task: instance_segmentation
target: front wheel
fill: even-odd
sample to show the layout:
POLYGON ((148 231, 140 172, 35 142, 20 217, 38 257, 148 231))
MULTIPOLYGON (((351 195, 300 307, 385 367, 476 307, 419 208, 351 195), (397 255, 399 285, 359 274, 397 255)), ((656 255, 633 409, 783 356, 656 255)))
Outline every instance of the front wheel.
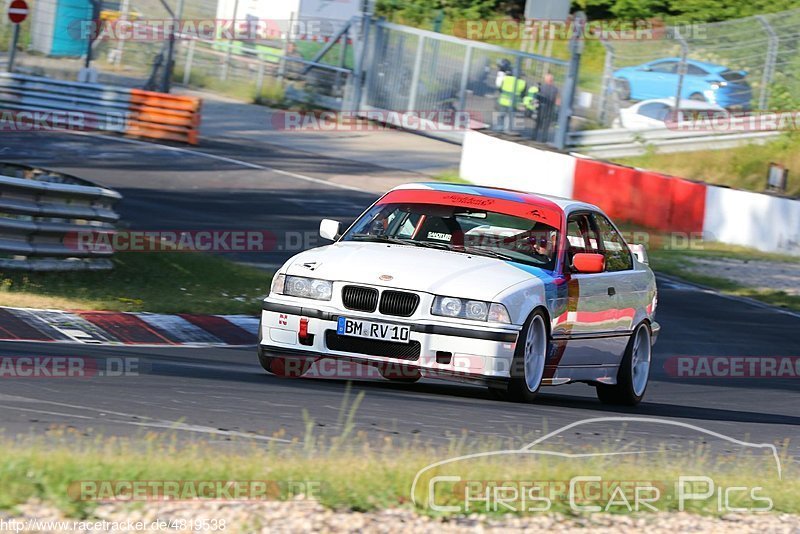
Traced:
POLYGON ((511 368, 508 386, 505 391, 493 389, 489 389, 494 397, 515 402, 532 402, 536 397, 541 386, 549 344, 546 322, 543 312, 536 310, 528 319, 519 336, 511 368))
POLYGON ((598 399, 605 404, 634 406, 639 404, 644 396, 648 383, 652 351, 651 334, 648 324, 642 323, 632 335, 619 368, 616 385, 597 384, 596 388, 598 399))
POLYGON ((309 370, 314 360, 310 358, 286 357, 282 357, 268 356, 259 351, 258 355, 260 364, 264 370, 274 375, 289 378, 298 378, 304 375, 309 370))
POLYGON ((408 384, 418 382, 421 378, 421 374, 419 370, 411 367, 394 365, 392 364, 382 364, 378 366, 379 373, 386 379, 392 382, 399 383, 404 383, 408 384))

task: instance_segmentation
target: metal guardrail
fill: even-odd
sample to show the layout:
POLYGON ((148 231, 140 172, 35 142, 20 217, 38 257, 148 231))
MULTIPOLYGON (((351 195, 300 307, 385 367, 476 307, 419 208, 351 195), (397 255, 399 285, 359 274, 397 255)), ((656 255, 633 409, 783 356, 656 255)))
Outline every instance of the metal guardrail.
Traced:
POLYGON ((711 133, 707 131, 684 131, 665 129, 643 130, 634 131, 622 129, 606 129, 569 132, 568 143, 571 148, 584 154, 599 157, 624 157, 642 155, 652 146, 659 152, 675 152, 730 148, 753 142, 757 142, 775 137, 782 132, 768 131, 726 133, 711 133))
POLYGON ((30 123, 32 127, 57 128, 121 133, 136 136, 197 144, 201 104, 199 98, 171 95, 121 87, 74 82, 10 73, 0 73, 0 112, 15 112, 15 123, 30 123))
POLYGON ((79 236, 100 232, 113 235, 119 216, 112 207, 122 198, 118 192, 97 186, 67 175, 11 164, 0 164, 0 269, 12 269, 38 271, 106 270, 112 268, 111 257, 113 250, 96 247, 80 247, 78 241, 79 236))
MULTIPOLYGON (((0 110, 46 114, 61 113, 66 120, 72 114, 71 120, 82 120, 86 129, 124 133, 130 113, 130 89, 80 83, 9 73, 0 73, 0 110)), ((51 115, 51 120, 59 120, 51 115)))

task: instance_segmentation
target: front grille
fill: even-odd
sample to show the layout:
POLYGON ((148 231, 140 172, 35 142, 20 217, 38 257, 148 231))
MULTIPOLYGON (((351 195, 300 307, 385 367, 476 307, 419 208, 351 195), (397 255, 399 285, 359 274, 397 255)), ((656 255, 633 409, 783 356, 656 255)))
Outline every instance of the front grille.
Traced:
POLYGON ((415 361, 419 359, 421 348, 420 342, 412 341, 408 344, 346 336, 340 336, 333 330, 327 330, 325 333, 325 340, 327 348, 331 350, 356 354, 394 358, 409 361, 415 361))
POLYGON ((377 307, 378 301, 378 289, 356 286, 345 286, 342 291, 342 296, 343 304, 347 309, 368 312, 374 312, 377 307))
POLYGON ((379 310, 381 314, 405 317, 409 317, 414 313, 419 303, 420 298, 417 294, 397 291, 384 291, 381 296, 379 310))

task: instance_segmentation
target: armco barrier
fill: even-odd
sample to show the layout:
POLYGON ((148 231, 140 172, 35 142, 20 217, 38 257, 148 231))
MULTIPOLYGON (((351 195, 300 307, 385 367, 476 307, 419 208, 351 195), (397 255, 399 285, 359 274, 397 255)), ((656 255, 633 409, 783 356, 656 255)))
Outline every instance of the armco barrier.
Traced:
POLYGON ((73 82, 9 73, 0 73, 0 112, 4 113, 2 129, 6 130, 12 121, 4 115, 9 111, 14 112, 13 126, 25 129, 40 127, 107 131, 147 138, 197 144, 201 113, 201 102, 199 98, 165 94, 128 88, 73 82))
POLYGON ((82 250, 70 243, 70 237, 88 231, 112 234, 119 217, 112 207, 122 198, 118 193, 66 175, 10 164, 0 164, 0 269, 19 269, 37 271, 96 270, 111 269, 111 250, 88 249, 82 250))
POLYGON ((706 185, 656 173, 584 158, 577 158, 574 180, 574 187, 571 197, 598 205, 613 218, 662 231, 699 232, 703 230, 706 185))
POLYGON ((800 200, 791 199, 715 186, 597 160, 574 154, 564 154, 504 140, 489 134, 471 131, 466 134, 460 166, 461 177, 476 184, 496 186, 578 199, 597 205, 618 221, 626 221, 663 232, 702 233, 705 239, 750 247, 760 251, 800 255, 800 200))
POLYGON ((130 109, 132 113, 125 133, 135 136, 197 144, 200 122, 201 100, 194 97, 169 95, 161 93, 133 89, 130 93, 130 109))
POLYGON ((705 214, 703 229, 707 238, 717 241, 755 248, 762 251, 800 255, 800 201, 751 192, 709 185, 707 189, 705 214))

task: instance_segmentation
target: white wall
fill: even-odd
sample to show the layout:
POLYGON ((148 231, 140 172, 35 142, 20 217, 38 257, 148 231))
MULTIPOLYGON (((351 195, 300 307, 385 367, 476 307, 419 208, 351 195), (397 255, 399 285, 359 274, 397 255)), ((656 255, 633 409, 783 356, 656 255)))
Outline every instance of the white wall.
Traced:
POLYGON ((709 240, 751 247, 762 251, 800 255, 800 201, 756 193, 712 186, 707 186, 704 224, 704 237, 709 240))
POLYGON ((568 198, 572 196, 575 170, 575 158, 571 155, 538 149, 503 140, 475 131, 468 131, 464 137, 460 166, 460 177, 475 184, 507 188, 568 198))

